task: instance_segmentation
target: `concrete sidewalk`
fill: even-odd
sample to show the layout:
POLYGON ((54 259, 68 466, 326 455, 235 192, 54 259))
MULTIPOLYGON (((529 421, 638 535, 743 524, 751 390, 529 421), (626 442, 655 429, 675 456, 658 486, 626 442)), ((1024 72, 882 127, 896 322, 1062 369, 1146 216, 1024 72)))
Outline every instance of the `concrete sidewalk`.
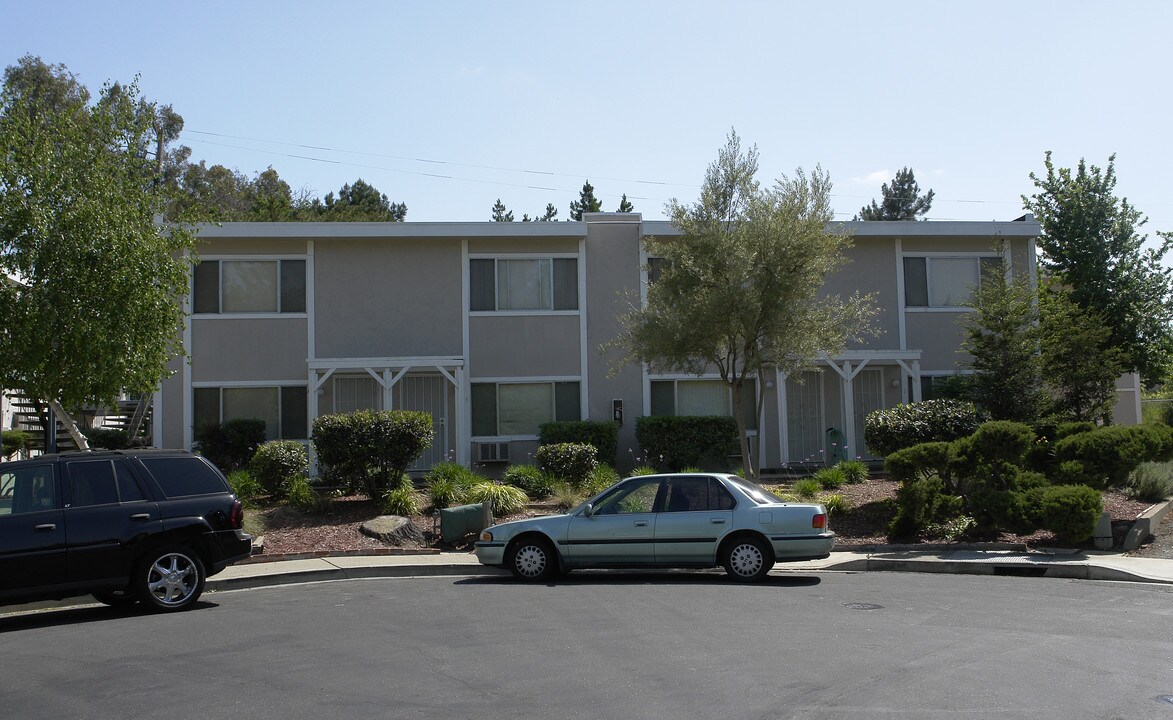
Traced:
MULTIPOLYGON (((1043 577, 1142 582, 1173 584, 1173 560, 1133 558, 1114 553, 1089 551, 1045 553, 1001 550, 957 549, 912 550, 880 548, 872 551, 838 551, 821 560, 778 564, 773 572, 804 573, 828 571, 891 571, 1043 577)), ((470 552, 417 555, 326 557, 267 562, 256 562, 230 567, 207 581, 208 590, 227 590, 261 587, 291 583, 378 577, 408 577, 454 575, 508 575, 508 571, 481 565, 470 552)))

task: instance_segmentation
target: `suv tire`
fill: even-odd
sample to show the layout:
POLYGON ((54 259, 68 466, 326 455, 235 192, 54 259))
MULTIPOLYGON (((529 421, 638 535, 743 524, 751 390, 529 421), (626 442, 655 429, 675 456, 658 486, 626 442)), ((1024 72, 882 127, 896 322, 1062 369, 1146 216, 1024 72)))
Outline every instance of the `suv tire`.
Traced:
POLYGON ((147 554, 136 570, 134 582, 134 588, 139 598, 147 608, 157 612, 172 612, 187 609, 197 601, 203 591, 206 577, 205 567, 199 556, 189 548, 181 546, 164 546, 147 554))

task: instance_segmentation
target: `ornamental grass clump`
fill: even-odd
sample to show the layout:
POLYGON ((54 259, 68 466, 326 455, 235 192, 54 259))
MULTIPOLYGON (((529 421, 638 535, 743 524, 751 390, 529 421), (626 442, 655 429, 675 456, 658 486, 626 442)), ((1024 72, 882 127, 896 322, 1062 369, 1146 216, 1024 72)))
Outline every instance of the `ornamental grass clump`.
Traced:
POLYGON ((559 482, 557 478, 550 474, 543 472, 534 465, 512 465, 505 472, 503 478, 506 483, 519 487, 525 491, 530 497, 541 498, 547 497, 553 493, 555 487, 559 482))
POLYGON ((511 485, 501 484, 490 481, 484 481, 469 486, 467 493, 467 500, 473 503, 482 502, 490 502, 493 513, 497 516, 505 516, 517 513, 529 503, 529 498, 523 489, 511 485))
POLYGON ((482 477, 460 464, 446 461, 432 466, 424 477, 424 485, 431 507, 436 510, 462 504, 467 501, 468 488, 472 485, 484 481, 482 477))
POLYGON ((860 484, 866 482, 869 476, 869 470, 867 464, 859 460, 846 460, 840 462, 835 466, 843 475, 848 484, 860 484))
POLYGON ((795 494, 804 499, 812 499, 818 495, 822 488, 820 481, 811 477, 795 482, 792 488, 795 494))

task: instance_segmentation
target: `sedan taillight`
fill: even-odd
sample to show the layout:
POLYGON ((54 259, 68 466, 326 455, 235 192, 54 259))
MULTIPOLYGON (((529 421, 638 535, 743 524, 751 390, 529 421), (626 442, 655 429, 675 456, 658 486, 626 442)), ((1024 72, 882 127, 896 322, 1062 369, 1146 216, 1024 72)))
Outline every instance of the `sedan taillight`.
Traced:
POLYGON ((826 529, 827 525, 827 515, 824 513, 817 513, 812 518, 812 528, 817 529, 826 529))
POLYGON ((232 529, 243 529, 243 507, 240 500, 235 500, 231 509, 229 519, 229 524, 232 529))

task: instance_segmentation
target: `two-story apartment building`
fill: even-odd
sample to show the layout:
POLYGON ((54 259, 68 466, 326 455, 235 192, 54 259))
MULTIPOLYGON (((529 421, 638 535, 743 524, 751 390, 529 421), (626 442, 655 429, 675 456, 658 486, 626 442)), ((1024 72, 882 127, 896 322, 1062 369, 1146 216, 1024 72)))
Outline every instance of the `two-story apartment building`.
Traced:
MULTIPOLYGON (((649 262, 643 238, 677 233, 667 221, 642 221, 640 214, 588 213, 582 222, 498 223, 233 223, 204 227, 183 336, 191 362, 176 362, 154 399, 155 444, 191 448, 196 427, 237 417, 263 417, 270 438, 307 439, 315 416, 367 408, 425 410, 433 415, 437 435, 420 468, 448 457, 467 464, 506 458, 523 463, 537 447, 537 426, 551 420, 621 418, 619 466, 630 466, 638 453, 633 420, 645 414, 731 414, 729 390, 714 376, 657 376, 636 365, 614 368, 615 358, 598 349, 619 332, 619 317, 646 289, 649 262)), ((763 468, 868 454, 862 439, 863 418, 873 410, 923 398, 937 379, 959 371, 961 333, 956 321, 984 263, 996 262, 995 238, 1007 243, 1010 273, 1035 277, 1037 223, 1028 218, 1011 222, 847 222, 841 228, 855 236, 849 266, 828 280, 828 290, 876 293, 879 335, 799 377, 763 377, 769 400, 750 431, 760 434, 763 468)))

